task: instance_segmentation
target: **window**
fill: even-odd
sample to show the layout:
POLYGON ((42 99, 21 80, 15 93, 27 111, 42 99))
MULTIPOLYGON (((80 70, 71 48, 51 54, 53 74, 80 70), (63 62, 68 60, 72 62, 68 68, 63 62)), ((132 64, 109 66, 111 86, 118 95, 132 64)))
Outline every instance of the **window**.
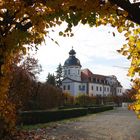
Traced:
POLYGON ((66 86, 64 84, 63 89, 64 90, 66 90, 66 86))
POLYGON ((82 90, 85 90, 85 85, 83 85, 82 88, 82 90))
POLYGON ((102 87, 100 87, 100 91, 102 91, 102 87))
POLYGON ((78 70, 78 76, 80 74, 80 70, 78 70))
POLYGON ((91 83, 91 77, 88 78, 91 83))
POLYGON ((104 91, 106 91, 106 87, 104 87, 104 91))
POLYGON ((101 82, 99 81, 101 80, 97 79, 97 83, 101 82))
POLYGON ((84 89, 85 91, 85 85, 81 86, 80 84, 79 86, 79 90, 83 91, 84 89))
POLYGON ((98 86, 96 86, 96 91, 98 91, 98 86))
POLYGON ((107 89, 108 93, 109 91, 109 86, 107 89))
POLYGON ((70 85, 68 85, 68 90, 70 90, 70 85))
POLYGON ((91 86, 91 90, 93 90, 93 86, 91 86))
POLYGON ((96 82, 96 78, 93 78, 93 82, 96 82))
POLYGON ((119 94, 119 90, 118 88, 118 92, 119 94))
POLYGON ((81 85, 79 85, 79 90, 81 90, 81 85))
POLYGON ((121 90, 120 88, 120 92, 121 94, 121 90))
POLYGON ((67 75, 67 70, 65 70, 65 75, 67 75))
POLYGON ((69 68, 68 73, 70 76, 70 70, 69 68))

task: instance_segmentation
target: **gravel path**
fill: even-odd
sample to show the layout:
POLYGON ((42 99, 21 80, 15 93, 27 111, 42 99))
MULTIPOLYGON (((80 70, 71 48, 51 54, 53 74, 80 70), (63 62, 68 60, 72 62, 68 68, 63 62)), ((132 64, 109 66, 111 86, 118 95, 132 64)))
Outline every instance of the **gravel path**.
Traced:
POLYGON ((71 121, 67 121, 64 123, 61 122, 54 126, 50 129, 46 130, 47 135, 49 139, 54 140, 140 140, 140 120, 138 119, 137 118, 134 112, 130 111, 129 111, 125 108, 116 108, 116 109, 109 111, 101 113, 85 116, 71 121))

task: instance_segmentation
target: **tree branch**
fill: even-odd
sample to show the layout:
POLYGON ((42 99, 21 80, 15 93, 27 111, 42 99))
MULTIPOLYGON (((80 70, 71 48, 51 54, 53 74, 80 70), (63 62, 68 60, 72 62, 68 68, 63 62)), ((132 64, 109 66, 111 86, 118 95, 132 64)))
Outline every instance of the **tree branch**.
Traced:
POLYGON ((127 16, 128 20, 130 20, 138 24, 140 24, 140 15, 139 17, 140 10, 139 5, 140 7, 140 3, 130 3, 129 1, 123 0, 108 0, 112 3, 115 4, 119 7, 128 12, 128 18, 127 16))

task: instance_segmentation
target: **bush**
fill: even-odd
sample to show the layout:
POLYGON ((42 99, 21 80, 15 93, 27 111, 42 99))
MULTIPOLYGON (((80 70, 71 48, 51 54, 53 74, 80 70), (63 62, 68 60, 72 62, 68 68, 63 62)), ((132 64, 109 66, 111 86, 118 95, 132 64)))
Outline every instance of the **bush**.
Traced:
POLYGON ((53 121, 56 121, 69 118, 77 117, 89 114, 101 112, 108 110, 114 109, 113 108, 113 106, 104 106, 102 107, 95 107, 81 108, 67 109, 51 111, 25 111, 20 113, 20 119, 21 117, 20 123, 28 125, 29 124, 45 123, 53 121))
POLYGON ((80 108, 76 109, 68 109, 64 110, 48 111, 25 111, 20 113, 21 120, 20 121, 21 123, 26 124, 30 124, 45 123, 53 121, 56 121, 69 118, 82 116, 87 114, 88 113, 88 109, 86 108, 80 108))
POLYGON ((95 105, 96 103, 96 97, 92 97, 84 94, 79 94, 75 99, 75 103, 81 106, 85 106, 86 104, 86 106, 91 105, 95 105))
POLYGON ((88 108, 88 112, 89 114, 101 112, 109 110, 112 110, 113 108, 113 106, 104 106, 100 107, 90 107, 88 108))

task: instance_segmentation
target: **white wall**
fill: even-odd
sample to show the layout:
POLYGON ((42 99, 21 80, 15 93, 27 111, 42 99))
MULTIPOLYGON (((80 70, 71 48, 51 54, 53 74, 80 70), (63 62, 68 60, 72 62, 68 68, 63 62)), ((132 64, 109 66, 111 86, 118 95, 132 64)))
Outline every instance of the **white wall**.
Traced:
POLYGON ((77 81, 81 81, 81 67, 79 66, 70 66, 68 67, 64 67, 63 70, 64 78, 67 77, 71 78, 72 79, 77 81), (66 72, 65 73, 65 71, 66 71, 66 72), (70 73, 69 74, 69 72, 70 72, 70 73))
POLYGON ((110 94, 110 86, 108 85, 99 84, 95 83, 89 83, 89 94, 90 96, 94 96, 98 95, 105 96, 109 94, 110 94), (97 89, 98 89, 98 90, 97 91, 97 89))
POLYGON ((64 92, 67 92, 74 96, 76 96, 80 93, 86 94, 87 88, 86 83, 74 82, 73 81, 69 79, 65 79, 62 83, 62 88, 64 92), (81 89, 80 91, 79 87, 80 85, 81 89), (71 89, 68 89, 68 85, 70 88, 71 89), (64 91, 64 87, 65 85, 65 89, 64 91), (84 90, 83 88, 84 85, 84 90))

